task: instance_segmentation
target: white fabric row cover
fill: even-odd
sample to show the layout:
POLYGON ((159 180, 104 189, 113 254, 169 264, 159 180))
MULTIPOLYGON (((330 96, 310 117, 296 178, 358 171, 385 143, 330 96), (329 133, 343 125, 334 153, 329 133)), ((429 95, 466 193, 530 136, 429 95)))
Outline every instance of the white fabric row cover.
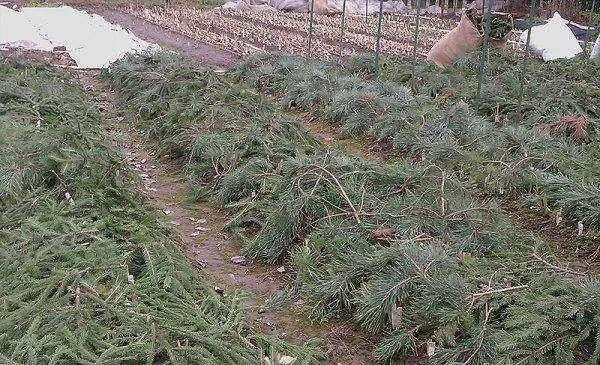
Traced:
POLYGON ((544 61, 549 61, 563 58, 570 59, 583 52, 582 48, 570 29, 568 28, 564 20, 557 11, 552 18, 545 24, 533 27, 529 30, 522 33, 520 38, 520 42, 525 43, 529 32, 531 32, 530 43, 530 47, 533 53, 542 57, 544 61))
POLYGON ((141 40, 129 31, 117 25, 111 24, 99 15, 92 15, 68 6, 49 8, 40 7, 32 8, 23 8, 16 12, 0 5, 0 47, 14 47, 19 46, 29 49, 52 51, 55 46, 64 46, 79 68, 102 68, 129 53, 160 50, 158 46, 141 40))

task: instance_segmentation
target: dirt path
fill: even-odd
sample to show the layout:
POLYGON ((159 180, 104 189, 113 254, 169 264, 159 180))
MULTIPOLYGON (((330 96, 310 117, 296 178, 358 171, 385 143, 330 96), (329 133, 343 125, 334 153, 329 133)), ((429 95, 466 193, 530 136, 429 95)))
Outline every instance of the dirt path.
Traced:
POLYGON ((100 5, 78 5, 77 8, 84 10, 90 13, 97 14, 113 24, 117 24, 131 31, 138 37, 148 42, 157 44, 166 50, 177 52, 189 58, 200 61, 211 67, 222 68, 230 66, 238 57, 232 53, 172 31, 155 24, 126 13, 100 5))
POLYGON ((143 139, 143 132, 133 128, 115 108, 113 92, 100 79, 99 71, 80 70, 78 74, 80 83, 90 93, 100 109, 108 131, 117 137, 132 169, 140 175, 139 191, 148 198, 152 205, 163 212, 172 225, 173 236, 177 238, 191 263, 201 271, 216 290, 226 295, 235 290, 242 290, 248 294, 246 305, 246 319, 248 324, 260 329, 264 333, 275 332, 281 337, 293 343, 303 343, 314 338, 321 339, 324 348, 330 352, 331 364, 357 365, 370 364, 369 358, 373 350, 373 339, 343 323, 327 324, 311 324, 305 314, 310 309, 304 301, 297 300, 283 310, 266 312, 261 309, 269 297, 285 287, 293 279, 288 269, 282 273, 277 270, 280 266, 258 266, 245 263, 235 265, 230 258, 240 255, 240 245, 231 240, 222 229, 231 217, 211 203, 191 202, 189 187, 180 167, 173 166, 168 160, 168 156, 157 156, 143 139))

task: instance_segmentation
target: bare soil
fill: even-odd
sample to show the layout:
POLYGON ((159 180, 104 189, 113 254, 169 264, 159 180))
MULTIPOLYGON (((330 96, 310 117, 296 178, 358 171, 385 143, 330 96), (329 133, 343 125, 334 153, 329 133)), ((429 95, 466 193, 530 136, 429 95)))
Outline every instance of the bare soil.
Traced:
POLYGON ((172 31, 150 22, 108 7, 103 5, 80 5, 76 7, 90 13, 97 14, 113 24, 117 24, 131 31, 138 37, 148 42, 157 44, 165 50, 177 52, 189 58, 197 60, 215 68, 225 68, 231 65, 238 57, 234 54, 230 52, 188 37, 172 31))
MULTIPOLYGON (((285 112, 298 119, 306 130, 311 134, 320 138, 326 145, 351 155, 358 156, 377 162, 384 162, 389 161, 398 156, 398 151, 394 149, 391 142, 387 141, 374 141, 373 138, 366 133, 360 137, 345 138, 341 137, 340 127, 331 123, 323 118, 311 118, 310 113, 297 109, 292 109, 285 112)), ((274 97, 273 100, 278 100, 274 97)))
POLYGON ((99 70, 80 70, 78 74, 80 83, 90 94, 101 110, 108 131, 120 142, 131 168, 139 174, 140 182, 136 188, 149 199, 150 204, 165 214, 165 219, 171 223, 173 235, 180 244, 182 250, 216 290, 224 295, 240 290, 248 294, 246 305, 246 320, 249 325, 259 329, 264 333, 275 333, 290 342, 300 344, 312 339, 320 339, 324 350, 329 351, 331 360, 327 364, 362 365, 371 363, 370 356, 373 350, 375 340, 346 323, 319 324, 310 322, 305 314, 312 309, 306 302, 299 300, 279 311, 264 311, 263 307, 267 299, 291 283, 293 278, 289 268, 283 264, 286 271, 282 273, 277 270, 281 266, 255 265, 247 263, 238 264, 231 262, 233 257, 240 256, 241 246, 227 235, 222 229, 230 218, 227 212, 208 202, 191 202, 189 185, 180 168, 171 163, 168 156, 156 156, 144 138, 144 132, 133 128, 115 107, 113 91, 100 80, 99 70))
POLYGON ((37 50, 31 50, 18 47, 10 48, 4 50, 0 50, 0 53, 6 57, 30 61, 46 63, 59 67, 67 67, 76 65, 75 61, 71 58, 69 54, 65 52, 52 52, 37 50))
MULTIPOLYGON (((545 211, 539 207, 527 210, 515 201, 505 201, 502 208, 511 218, 515 225, 525 232, 532 234, 540 238, 552 248, 558 264, 561 268, 592 276, 600 273, 600 247, 597 243, 600 236, 600 231, 586 230, 579 235, 577 222, 565 220, 557 224, 556 217, 545 211)), ((579 279, 586 278, 582 274, 579 279)))

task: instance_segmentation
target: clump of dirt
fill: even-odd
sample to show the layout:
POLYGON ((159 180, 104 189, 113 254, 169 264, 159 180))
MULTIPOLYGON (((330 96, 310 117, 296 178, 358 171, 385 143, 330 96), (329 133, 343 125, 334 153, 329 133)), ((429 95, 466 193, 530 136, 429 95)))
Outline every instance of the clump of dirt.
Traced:
POLYGON ((12 58, 16 58, 24 60, 46 63, 59 67, 63 67, 76 66, 76 62, 71 57, 67 51, 59 50, 53 52, 27 49, 20 47, 8 47, 5 49, 0 48, 0 52, 5 56, 12 58))

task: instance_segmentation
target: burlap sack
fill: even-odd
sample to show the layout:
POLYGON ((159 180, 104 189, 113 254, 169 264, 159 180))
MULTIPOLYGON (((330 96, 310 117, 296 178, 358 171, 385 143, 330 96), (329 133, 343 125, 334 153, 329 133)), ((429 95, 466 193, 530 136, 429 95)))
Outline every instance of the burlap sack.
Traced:
POLYGON ((483 38, 477 29, 464 13, 457 27, 442 37, 431 49, 427 55, 427 59, 433 62, 439 67, 444 67, 452 64, 454 59, 457 55, 467 53, 473 51, 482 44, 483 38))
MULTIPOLYGON (((343 0, 314 0, 314 12, 318 14, 332 15, 337 14, 342 14, 343 6, 343 0)), ((346 1, 346 14, 357 14, 357 10, 356 5, 353 1, 346 1)), ((312 0, 308 0, 309 11, 311 4, 312 0)))
MULTIPOLYGON (((318 14, 328 14, 328 7, 327 0, 314 0, 314 9, 313 11, 318 14)), ((308 1, 309 12, 311 10, 311 6, 313 3, 313 1, 309 0, 308 1)))

